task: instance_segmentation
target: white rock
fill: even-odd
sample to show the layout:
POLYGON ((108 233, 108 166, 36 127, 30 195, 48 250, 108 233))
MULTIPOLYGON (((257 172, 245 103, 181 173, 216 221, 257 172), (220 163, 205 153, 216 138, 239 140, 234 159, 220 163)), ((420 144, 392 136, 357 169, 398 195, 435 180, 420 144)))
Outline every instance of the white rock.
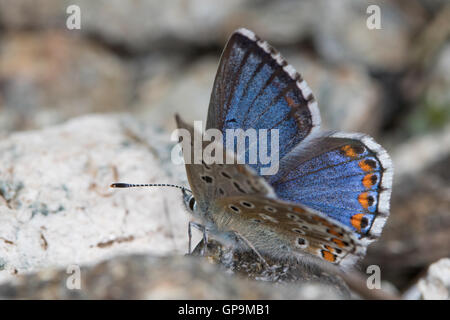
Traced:
POLYGON ((419 280, 418 287, 422 295, 423 299, 427 300, 444 299, 450 299, 450 258, 444 258, 431 265, 428 270, 427 276, 424 278, 419 280))
POLYGON ((19 274, 35 271, 50 266, 66 267, 72 264, 82 265, 95 263, 106 258, 123 253, 182 254, 187 250, 187 231, 188 214, 183 210, 180 190, 164 188, 130 189, 112 189, 108 186, 115 181, 138 183, 186 183, 176 176, 185 177, 184 168, 170 163, 171 142, 169 133, 163 132, 159 133, 124 115, 111 115, 107 116, 91 115, 74 119, 64 124, 39 131, 16 133, 0 141, 0 258, 0 282, 8 280, 19 274))
POLYGON ((404 299, 410 299, 441 300, 450 299, 450 258, 443 258, 432 264, 429 268, 426 275, 404 293, 404 299))
POLYGON ((450 125, 446 125, 442 130, 425 134, 421 136, 412 138, 400 145, 396 145, 391 154, 393 160, 395 171, 394 181, 398 184, 403 177, 415 174, 443 158, 450 153, 450 125))

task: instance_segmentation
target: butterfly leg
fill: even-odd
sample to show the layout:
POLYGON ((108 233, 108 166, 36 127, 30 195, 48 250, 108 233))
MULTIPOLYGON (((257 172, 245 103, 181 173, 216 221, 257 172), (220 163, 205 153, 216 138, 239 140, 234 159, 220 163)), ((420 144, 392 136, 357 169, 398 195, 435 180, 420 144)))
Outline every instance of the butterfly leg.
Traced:
POLYGON ((248 239, 241 234, 236 231, 231 231, 236 237, 245 243, 248 247, 254 251, 266 268, 269 269, 270 267, 266 260, 263 257, 259 252, 248 239))
POLYGON ((208 234, 205 227, 203 227, 203 246, 202 255, 206 255, 205 254, 207 250, 208 240, 208 234))
POLYGON ((188 225, 188 253, 190 256, 191 252, 191 247, 192 237, 191 224, 192 222, 190 221, 188 225))

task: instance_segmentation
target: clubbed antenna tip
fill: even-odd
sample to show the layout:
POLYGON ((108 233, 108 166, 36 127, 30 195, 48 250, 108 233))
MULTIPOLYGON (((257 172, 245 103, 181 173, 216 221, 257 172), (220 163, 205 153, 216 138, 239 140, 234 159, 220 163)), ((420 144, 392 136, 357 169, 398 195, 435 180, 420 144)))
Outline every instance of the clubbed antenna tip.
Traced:
POLYGON ((125 188, 132 187, 132 185, 125 183, 114 183, 109 186, 112 188, 125 188))

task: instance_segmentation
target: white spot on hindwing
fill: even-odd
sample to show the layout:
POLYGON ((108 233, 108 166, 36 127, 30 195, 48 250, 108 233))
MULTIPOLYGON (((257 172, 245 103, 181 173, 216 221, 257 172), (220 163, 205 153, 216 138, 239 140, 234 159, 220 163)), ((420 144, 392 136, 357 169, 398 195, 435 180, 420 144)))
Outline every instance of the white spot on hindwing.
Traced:
POLYGON ((265 214, 263 213, 259 213, 259 216, 265 220, 275 223, 278 223, 279 221, 273 217, 265 214))

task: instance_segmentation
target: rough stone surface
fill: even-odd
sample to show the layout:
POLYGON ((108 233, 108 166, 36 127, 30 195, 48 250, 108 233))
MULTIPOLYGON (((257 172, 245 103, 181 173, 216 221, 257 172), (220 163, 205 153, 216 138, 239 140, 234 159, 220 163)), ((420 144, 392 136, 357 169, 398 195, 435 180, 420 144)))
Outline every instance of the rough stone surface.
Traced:
POLYGON ((436 300, 450 300, 450 258, 444 258, 430 265, 425 276, 424 276, 404 294, 404 299, 413 299, 436 300))
POLYGON ((169 130, 175 129, 175 122, 172 120, 175 113, 179 113, 187 121, 201 120, 205 122, 213 83, 218 63, 218 57, 207 57, 194 63, 181 75, 177 72, 165 73, 159 73, 158 75, 146 77, 139 88, 137 89, 140 94, 136 102, 136 108, 140 115, 150 123, 160 126, 169 130))
POLYGON ((388 1, 379 1, 382 18, 382 30, 369 30, 366 25, 367 16, 366 9, 372 2, 367 0, 356 3, 350 0, 340 1, 339 5, 334 0, 302 1, 282 1, 274 3, 267 1, 235 0, 217 3, 206 0, 184 1, 179 0, 162 3, 156 0, 126 2, 118 0, 101 0, 93 2, 87 0, 41 1, 39 7, 35 8, 34 1, 22 0, 13 3, 3 0, 0 4, 0 19, 10 28, 36 27, 41 28, 56 27, 65 28, 66 6, 74 4, 81 8, 82 18, 82 33, 93 34, 111 44, 124 46, 129 50, 142 50, 158 46, 177 46, 174 40, 195 43, 201 45, 222 43, 235 28, 246 26, 260 31, 267 40, 275 41, 279 44, 293 42, 303 38, 312 37, 318 48, 329 60, 338 61, 356 59, 375 66, 398 68, 406 62, 408 39, 414 26, 423 22, 424 18, 416 15, 415 19, 411 18, 402 10, 388 1), (29 11, 34 11, 31 20, 29 11))
POLYGON ((15 130, 21 130, 41 127, 63 121, 71 117, 93 112, 116 111, 123 108, 128 100, 130 75, 124 63, 103 48, 86 39, 78 38, 64 31, 49 31, 40 33, 26 32, 11 33, 0 39, 0 111, 0 134, 15 130))
POLYGON ((0 18, 8 28, 22 28, 26 27, 45 28, 53 27, 65 28, 67 15, 66 8, 70 5, 76 5, 80 7, 82 18, 81 33, 95 36, 110 44, 122 46, 130 50, 142 50, 161 45, 169 45, 173 40, 184 41, 188 40, 203 44, 214 40, 213 34, 222 33, 224 28, 227 29, 227 20, 238 13, 239 9, 244 1, 240 0, 225 1, 219 4, 206 0, 184 1, 179 0, 161 3, 155 0, 143 0, 128 2, 117 0, 110 1, 66 0, 61 1, 47 0, 41 1, 39 6, 36 6, 34 1, 22 0, 12 3, 2 0, 0 4, 0 18), (31 20, 29 12, 34 12, 31 20))
POLYGON ((0 141, 0 161, 2 165, 0 172, 0 281, 10 280, 18 275, 51 266, 66 267, 71 264, 86 265, 122 253, 143 253, 156 254, 183 253, 187 251, 186 230, 188 216, 181 204, 180 190, 163 188, 135 189, 112 189, 108 186, 117 180, 138 183, 183 183, 182 176, 176 177, 177 168, 171 168, 174 176, 170 176, 161 163, 168 162, 164 157, 170 157, 170 141, 160 142, 169 137, 148 128, 137 132, 144 133, 149 142, 142 140, 131 131, 139 128, 138 122, 122 116, 91 116, 74 119, 62 125, 48 128, 39 132, 33 131, 13 134, 7 139, 0 141))
POLYGON ((387 0, 380 1, 376 3, 380 11, 381 29, 369 29, 366 24, 370 14, 366 13, 369 6, 375 3, 368 0, 355 2, 350 0, 340 1, 326 0, 328 1, 319 1, 322 16, 317 25, 319 30, 316 40, 320 52, 331 61, 359 61, 374 68, 388 68, 398 70, 408 62, 408 40, 414 25, 421 21, 419 17, 415 20, 387 0))
POLYGON ((395 169, 394 184, 391 205, 391 213, 382 235, 378 241, 369 247, 367 256, 364 261, 366 265, 376 264, 380 266, 383 271, 383 276, 391 280, 400 288, 404 288, 410 285, 410 276, 425 268, 431 263, 441 258, 450 256, 450 183, 449 169, 450 165, 450 132, 447 127, 442 131, 425 136, 419 136, 411 139, 403 145, 397 146, 392 155, 395 169))
POLYGON ((418 287, 422 295, 423 299, 427 300, 434 299, 450 299, 450 258, 446 258, 440 260, 433 264, 429 267, 427 275, 424 279, 419 280, 418 287))
POLYGON ((250 280, 244 277, 225 273, 220 267, 197 258, 178 256, 161 257, 138 255, 116 257, 91 267, 84 267, 80 269, 81 289, 68 289, 67 282, 73 285, 73 274, 68 274, 66 270, 50 269, 41 271, 35 274, 19 276, 13 283, 0 285, 0 299, 18 299, 22 298, 41 299, 339 299, 343 297, 332 288, 312 282, 300 284, 274 284, 266 282, 250 280))
MULTIPOLYGON (((421 92, 412 112, 408 115, 404 121, 408 131, 417 134, 428 135, 430 130, 436 131, 445 127, 450 123, 450 93, 448 89, 450 86, 450 44, 446 43, 436 55, 436 59, 433 63, 429 62, 430 66, 426 80, 422 83, 423 89, 421 92)), ((444 146, 448 147, 449 143, 444 146)))

